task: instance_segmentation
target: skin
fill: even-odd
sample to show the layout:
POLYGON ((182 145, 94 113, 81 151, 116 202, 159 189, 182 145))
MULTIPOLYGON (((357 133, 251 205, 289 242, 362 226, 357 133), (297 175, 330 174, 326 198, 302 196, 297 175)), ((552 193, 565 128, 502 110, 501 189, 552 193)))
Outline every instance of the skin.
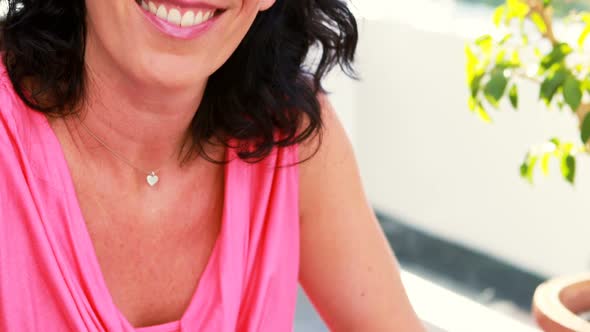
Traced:
MULTIPOLYGON (((223 199, 223 166, 196 159, 182 166, 172 157, 186 139, 188 127, 200 103, 208 77, 226 61, 245 35, 257 14, 273 5, 274 0, 222 0, 215 3, 226 8, 224 15, 208 33, 194 40, 177 40, 163 34, 147 23, 132 0, 86 0, 88 11, 88 29, 86 58, 88 85, 81 118, 73 117, 49 120, 62 146, 71 171, 79 202, 106 283, 115 304, 132 325, 138 327, 159 324, 180 319, 185 310, 206 264, 219 232, 223 199), (81 120, 113 150, 142 168, 162 168, 157 190, 148 187, 137 171, 115 157, 80 126, 81 120), (192 240, 197 232, 201 241, 192 240)), ((403 290, 396 263, 364 195, 351 147, 328 101, 321 96, 326 126, 323 144, 315 157, 301 166, 301 282, 329 326, 335 331, 422 331, 403 290)), ((309 153, 317 142, 313 141, 299 149, 303 155, 309 153)), ((224 151, 212 147, 209 153, 215 158, 222 158, 224 151)))
MULTIPOLYGON (((300 266, 300 283, 323 318, 332 331, 425 331, 412 309, 400 279, 398 265, 386 239, 364 193, 359 172, 352 148, 344 130, 328 99, 320 95, 324 125, 323 137, 317 154, 310 160, 300 166, 301 261, 300 266)), ((301 157, 309 156, 317 145, 317 139, 300 147, 301 157)))

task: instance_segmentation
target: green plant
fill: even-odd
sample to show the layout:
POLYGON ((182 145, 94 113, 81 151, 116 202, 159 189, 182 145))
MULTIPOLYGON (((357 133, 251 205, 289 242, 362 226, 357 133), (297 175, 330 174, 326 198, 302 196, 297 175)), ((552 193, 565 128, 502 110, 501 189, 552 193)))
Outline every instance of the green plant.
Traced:
MULTIPOLYGON (((556 16, 565 16, 574 10, 590 10, 590 1, 586 0, 552 0, 552 3, 556 16)), ((503 0, 457 0, 460 2, 468 4, 481 4, 494 7, 498 6, 506 2, 503 0)))
POLYGON ((553 27, 553 9, 551 0, 506 0, 504 4, 496 8, 493 15, 493 20, 499 31, 504 30, 498 39, 486 34, 466 46, 466 62, 467 83, 470 91, 469 108, 487 122, 491 122, 489 110, 498 108, 503 99, 516 110, 519 106, 519 83, 524 80, 534 82, 539 87, 539 97, 549 109, 568 109, 575 114, 579 122, 580 140, 569 141, 553 137, 545 143, 530 149, 520 167, 521 176, 532 183, 535 169, 539 167, 546 176, 549 172, 549 164, 552 159, 558 159, 563 178, 570 183, 574 183, 576 172, 576 157, 590 153, 590 56, 584 52, 586 40, 590 33, 590 12, 572 13, 563 20, 565 24, 580 31, 575 42, 567 42, 560 39, 555 33, 553 27))

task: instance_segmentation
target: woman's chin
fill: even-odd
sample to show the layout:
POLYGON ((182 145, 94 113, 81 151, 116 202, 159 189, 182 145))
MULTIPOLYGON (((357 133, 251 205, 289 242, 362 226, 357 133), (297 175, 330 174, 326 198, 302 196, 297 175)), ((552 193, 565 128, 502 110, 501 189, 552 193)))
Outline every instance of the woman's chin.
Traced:
POLYGON ((185 90, 193 88, 197 88, 204 85, 208 79, 208 75, 194 70, 187 70, 186 66, 179 66, 176 64, 167 66, 166 65, 160 66, 145 67, 139 70, 136 76, 142 86, 149 88, 162 89, 167 91, 174 90, 185 90))

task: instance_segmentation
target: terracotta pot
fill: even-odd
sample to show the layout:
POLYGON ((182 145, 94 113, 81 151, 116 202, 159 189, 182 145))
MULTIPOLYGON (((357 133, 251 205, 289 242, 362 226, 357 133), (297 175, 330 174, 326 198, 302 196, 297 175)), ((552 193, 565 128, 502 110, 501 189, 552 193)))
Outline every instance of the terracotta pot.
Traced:
POLYGON ((577 275, 579 276, 563 277, 550 280, 542 284, 536 289, 533 301, 533 314, 539 326, 546 332, 590 332, 590 323, 577 315, 581 313, 590 311, 590 274, 577 275))

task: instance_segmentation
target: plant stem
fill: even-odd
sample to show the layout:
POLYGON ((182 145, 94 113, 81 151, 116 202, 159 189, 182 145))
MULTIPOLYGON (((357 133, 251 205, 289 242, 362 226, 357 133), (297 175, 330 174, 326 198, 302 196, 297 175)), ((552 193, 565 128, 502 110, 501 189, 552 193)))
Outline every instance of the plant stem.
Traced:
POLYGON ((580 105, 577 109, 575 113, 579 121, 579 126, 581 127, 584 119, 590 110, 590 103, 586 102, 581 104, 580 105))
POLYGON ((528 75, 525 72, 521 71, 513 71, 514 76, 518 77, 519 78, 527 80, 537 84, 541 84, 542 82, 539 78, 528 75))
POLYGON ((552 19, 548 8, 545 7, 542 0, 527 0, 527 4, 529 5, 531 13, 538 13, 544 22, 546 27, 546 32, 542 34, 546 38, 551 42, 553 46, 554 46, 560 43, 555 36, 552 23, 552 19))

